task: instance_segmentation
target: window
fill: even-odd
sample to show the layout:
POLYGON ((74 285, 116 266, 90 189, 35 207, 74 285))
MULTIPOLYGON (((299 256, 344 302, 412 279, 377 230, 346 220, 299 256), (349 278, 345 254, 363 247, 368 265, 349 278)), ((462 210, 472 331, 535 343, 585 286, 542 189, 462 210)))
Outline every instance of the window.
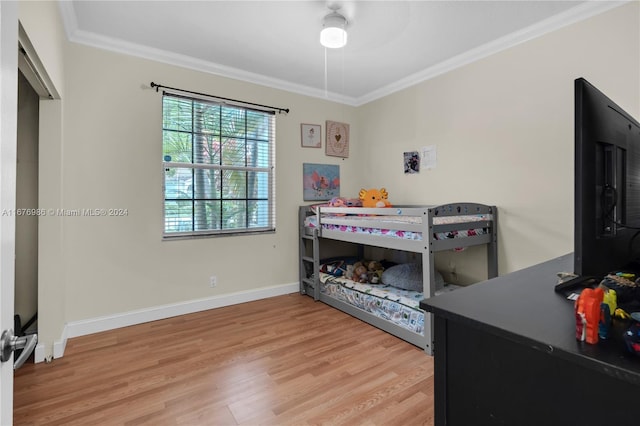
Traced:
POLYGON ((165 238, 184 236, 223 235, 275 231, 275 187, 274 183, 275 117, 272 113, 164 92, 163 98, 164 234, 165 238))

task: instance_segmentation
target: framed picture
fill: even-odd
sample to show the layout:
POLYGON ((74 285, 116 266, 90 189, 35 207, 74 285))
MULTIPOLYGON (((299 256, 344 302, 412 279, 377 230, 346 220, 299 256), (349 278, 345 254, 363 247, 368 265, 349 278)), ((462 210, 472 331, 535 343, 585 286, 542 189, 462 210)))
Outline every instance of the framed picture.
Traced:
POLYGON ((310 163, 303 163, 303 201, 329 200, 334 197, 340 196, 340 176, 339 165, 316 164, 310 163))
POLYGON ((313 124, 304 124, 304 122, 301 126, 301 146, 304 147, 321 148, 321 126, 313 124))
POLYGON ((325 154, 329 156, 333 156, 345 158, 349 157, 349 124, 332 121, 326 121, 326 143, 325 154))
POLYGON ((404 152, 404 174, 410 174, 419 173, 420 167, 420 159, 418 151, 413 151, 409 152, 404 152))

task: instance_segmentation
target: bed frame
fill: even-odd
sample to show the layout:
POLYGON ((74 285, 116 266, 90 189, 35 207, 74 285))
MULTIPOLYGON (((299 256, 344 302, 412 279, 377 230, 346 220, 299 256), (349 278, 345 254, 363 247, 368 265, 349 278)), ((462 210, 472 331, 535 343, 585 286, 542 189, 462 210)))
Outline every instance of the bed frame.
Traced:
POLYGON ((361 258, 364 246, 373 246, 417 253, 421 255, 423 270, 423 294, 426 299, 436 294, 434 254, 440 251, 479 245, 486 245, 487 253, 487 279, 498 276, 497 257, 497 207, 474 203, 456 203, 436 206, 395 206, 391 208, 376 208, 305 206, 299 207, 300 261, 300 292, 321 301, 392 334, 425 350, 429 355, 433 355, 433 326, 430 313, 425 313, 424 334, 418 334, 321 292, 319 279, 320 273, 320 251, 331 239, 356 244, 361 258), (422 233, 422 240, 402 239, 382 236, 323 229, 321 224, 329 224, 351 226, 364 226, 353 217, 368 215, 367 227, 422 233), (467 230, 487 227, 488 233, 462 238, 436 239, 436 233, 467 230), (486 220, 443 224, 434 224, 435 218, 468 215, 489 215, 486 220), (406 216, 421 217, 420 223, 410 223, 389 221, 389 216, 406 216), (316 227, 305 227, 305 220, 312 215, 316 216, 316 227))

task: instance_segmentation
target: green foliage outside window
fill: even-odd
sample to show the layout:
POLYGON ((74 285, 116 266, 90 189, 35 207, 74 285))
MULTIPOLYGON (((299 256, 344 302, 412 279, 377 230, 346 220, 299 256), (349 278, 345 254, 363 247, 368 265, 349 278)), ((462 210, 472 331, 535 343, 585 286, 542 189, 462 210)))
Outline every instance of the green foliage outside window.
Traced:
POLYGON ((222 234, 273 230, 275 218, 273 212, 273 159, 275 124, 273 114, 212 102, 166 94, 163 97, 163 154, 164 176, 164 236, 191 234, 222 234))

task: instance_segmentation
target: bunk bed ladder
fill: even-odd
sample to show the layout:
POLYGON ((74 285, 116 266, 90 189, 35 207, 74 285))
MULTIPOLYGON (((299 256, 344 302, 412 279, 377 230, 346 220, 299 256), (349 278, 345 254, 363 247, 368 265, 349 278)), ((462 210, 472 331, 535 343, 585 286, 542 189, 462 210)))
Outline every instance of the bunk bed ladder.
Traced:
POLYGON ((318 232, 315 228, 310 235, 304 227, 304 220, 311 212, 309 207, 303 206, 299 210, 299 235, 300 239, 299 244, 299 273, 300 293, 305 294, 312 295, 315 301, 319 299, 319 275, 318 273, 320 265, 319 258, 319 251, 318 232))

